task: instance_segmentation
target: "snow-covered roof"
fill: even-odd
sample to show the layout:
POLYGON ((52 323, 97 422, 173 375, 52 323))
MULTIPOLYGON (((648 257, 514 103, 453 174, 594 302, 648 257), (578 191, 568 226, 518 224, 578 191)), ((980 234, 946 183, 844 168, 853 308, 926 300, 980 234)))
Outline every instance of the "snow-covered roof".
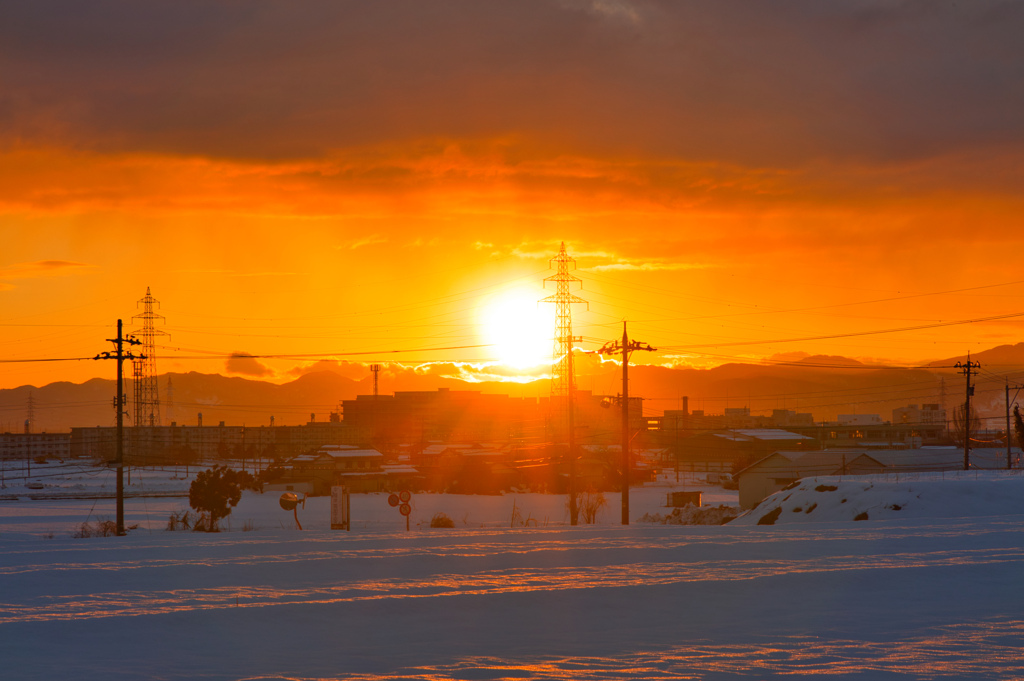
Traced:
MULTIPOLYGON (((844 464, 848 467, 855 467, 878 464, 891 472, 902 471, 932 471, 959 470, 963 468, 963 449, 955 447, 929 447, 927 448, 878 450, 873 448, 848 448, 818 451, 778 451, 755 462, 738 472, 737 476, 756 468, 771 470, 788 470, 805 476, 837 474, 844 464)), ((998 469, 1006 467, 1006 452, 1004 448, 976 448, 971 450, 971 467, 975 469, 998 469)), ((1022 451, 1015 447, 1010 449, 1012 461, 1018 461, 1022 451)))
MULTIPOLYGON (((610 451, 617 452, 621 451, 621 444, 596 445, 592 444, 582 445, 579 448, 591 452, 599 452, 610 451)), ((631 452, 637 455, 654 454, 654 455, 661 454, 667 451, 667 448, 653 448, 631 447, 631 452)))
POLYGON ((779 429, 732 429, 722 433, 715 433, 714 435, 725 439, 736 440, 812 440, 812 437, 779 429))
POLYGON ((382 470, 387 474, 392 475, 414 475, 419 473, 419 470, 410 465, 398 464, 386 464, 381 466, 382 470))
POLYGON ((326 449, 330 446, 324 446, 319 449, 314 458, 326 455, 335 459, 348 458, 382 458, 383 456, 380 452, 374 449, 361 449, 357 448, 335 449, 326 449))
POLYGON ((422 455, 438 455, 449 449, 456 449, 460 450, 477 448, 477 445, 469 444, 432 444, 425 447, 422 451, 422 455))
MULTIPOLYGON (((887 467, 895 469, 936 470, 955 470, 962 469, 964 459, 962 447, 935 447, 901 450, 893 450, 872 452, 872 456, 883 462, 887 467)), ((972 448, 970 452, 970 463, 972 468, 985 469, 1006 469, 1006 447, 1000 448, 972 448)), ((1019 447, 1011 447, 1011 458, 1016 461, 1022 454, 1019 447)))

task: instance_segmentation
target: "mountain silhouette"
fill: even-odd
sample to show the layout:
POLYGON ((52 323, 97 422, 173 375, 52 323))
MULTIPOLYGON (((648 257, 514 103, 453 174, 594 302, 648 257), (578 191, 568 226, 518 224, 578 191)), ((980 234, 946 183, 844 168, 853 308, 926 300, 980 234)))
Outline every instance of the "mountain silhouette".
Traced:
MULTIPOLYGON (((966 355, 932 362, 918 369, 875 366, 837 356, 810 356, 777 363, 759 364, 728 363, 709 369, 636 365, 630 367, 630 396, 645 397, 645 414, 657 415, 666 409, 680 409, 684 395, 689 398, 689 409, 721 414, 725 407, 749 407, 754 414, 783 409, 813 413, 816 421, 831 420, 843 413, 874 413, 889 421, 892 409, 912 404, 943 402, 948 410, 963 402, 967 382, 953 365, 967 360, 966 355)), ((328 421, 331 412, 339 410, 341 401, 373 393, 372 380, 366 368, 355 364, 322 365, 283 384, 239 377, 194 372, 164 374, 159 377, 164 423, 195 424, 202 412, 204 425, 269 425, 271 416, 277 425, 298 425, 314 418, 328 421), (173 381, 173 405, 166 402, 167 377, 173 381)), ((113 404, 115 382, 107 379, 93 379, 82 383, 56 382, 40 387, 29 386, 0 390, 0 431, 22 431, 30 393, 34 403, 35 431, 60 431, 75 426, 109 426, 115 423, 113 404)), ((975 378, 975 403, 986 427, 999 428, 1005 422, 1005 384, 1024 381, 1024 342, 972 353, 971 360, 982 364, 982 371, 975 378)), ((532 398, 548 396, 550 384, 545 380, 524 384, 495 381, 469 382, 449 375, 429 374, 396 365, 381 373, 380 393, 413 390, 467 390, 532 398)), ((606 396, 621 393, 621 373, 618 364, 580 361, 577 388, 606 396)), ((131 386, 129 381, 126 425, 131 425, 131 386)))

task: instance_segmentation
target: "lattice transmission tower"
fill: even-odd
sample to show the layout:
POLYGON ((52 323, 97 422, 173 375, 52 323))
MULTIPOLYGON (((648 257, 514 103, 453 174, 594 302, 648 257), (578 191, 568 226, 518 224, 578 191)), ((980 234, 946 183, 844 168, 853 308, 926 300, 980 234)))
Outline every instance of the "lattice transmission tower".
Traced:
POLYGON ((161 304, 152 295, 148 286, 145 297, 137 301, 137 306, 142 305, 143 312, 133 316, 133 321, 140 320, 142 327, 133 334, 141 340, 142 357, 133 360, 134 395, 134 425, 137 427, 161 425, 159 392, 156 363, 156 337, 169 335, 156 327, 156 323, 165 321, 164 317, 153 310, 161 304))
POLYGON ((583 340, 572 335, 571 305, 577 303, 589 305, 587 301, 573 294, 570 289, 573 282, 582 284, 582 280, 570 273, 570 264, 575 270, 575 261, 567 253, 563 241, 558 255, 549 261, 549 267, 553 267, 557 262, 557 273, 544 279, 545 288, 548 282, 555 282, 556 286, 555 294, 542 299, 541 302, 554 303, 556 307, 556 325, 554 343, 551 388, 551 397, 571 397, 574 390, 573 343, 583 340))
POLYGON ((570 273, 570 265, 575 269, 575 260, 569 257, 562 242, 558 255, 549 261, 549 267, 557 264, 557 274, 544 279, 545 288, 548 282, 556 282, 556 293, 541 300, 556 304, 556 322, 551 383, 551 415, 555 423, 564 424, 567 447, 565 458, 568 465, 568 488, 570 524, 575 526, 578 521, 578 509, 576 471, 574 358, 573 353, 574 343, 583 339, 572 335, 571 305, 577 303, 589 305, 587 301, 573 294, 569 288, 575 283, 582 284, 582 280, 570 273))

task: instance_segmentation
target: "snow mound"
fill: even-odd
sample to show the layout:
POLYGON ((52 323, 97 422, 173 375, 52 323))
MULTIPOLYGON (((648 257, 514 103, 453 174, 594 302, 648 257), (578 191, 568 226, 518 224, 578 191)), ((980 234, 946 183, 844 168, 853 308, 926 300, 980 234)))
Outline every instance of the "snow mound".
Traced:
POLYGON ((826 522, 844 522, 917 518, 943 518, 1024 515, 1024 471, 1010 471, 958 472, 860 476, 826 476, 803 479, 763 500, 754 508, 732 521, 732 525, 763 525, 826 522))

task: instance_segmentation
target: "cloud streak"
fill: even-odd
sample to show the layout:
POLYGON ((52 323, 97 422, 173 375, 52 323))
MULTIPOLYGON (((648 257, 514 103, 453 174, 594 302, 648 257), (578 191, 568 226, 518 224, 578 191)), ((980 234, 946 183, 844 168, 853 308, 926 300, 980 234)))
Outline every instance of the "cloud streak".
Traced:
POLYGON ((582 271, 607 272, 608 271, 630 271, 639 272, 662 271, 675 271, 699 269, 704 269, 712 265, 697 263, 646 262, 642 263, 618 262, 613 264, 598 265, 582 268, 582 271))
POLYGON ((14 280, 58 276, 63 276, 78 273, 91 267, 85 263, 62 260, 40 260, 40 261, 16 263, 0 267, 0 280, 14 280))

